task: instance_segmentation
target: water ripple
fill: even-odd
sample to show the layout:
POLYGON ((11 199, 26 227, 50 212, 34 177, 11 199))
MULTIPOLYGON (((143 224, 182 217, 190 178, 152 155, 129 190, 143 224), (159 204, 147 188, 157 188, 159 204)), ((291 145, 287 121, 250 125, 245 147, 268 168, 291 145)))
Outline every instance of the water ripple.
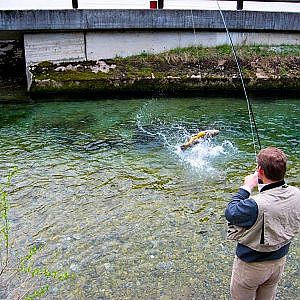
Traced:
MULTIPOLYGON (((76 274, 76 280, 61 284, 59 289, 51 289, 49 297, 65 299, 76 297, 95 299, 111 299, 181 297, 187 286, 191 289, 188 299, 206 299, 208 292, 212 298, 220 299, 228 289, 234 246, 225 242, 226 223, 223 211, 232 194, 241 183, 243 177, 255 168, 253 148, 247 113, 244 101, 229 99, 202 99, 138 100, 53 103, 43 103, 20 106, 17 113, 14 107, 2 107, 10 124, 0 127, 0 183, 4 183, 6 174, 15 166, 19 167, 8 196, 12 207, 10 217, 15 248, 19 253, 31 245, 40 245, 42 250, 36 259, 39 264, 70 271, 76 274), (206 128, 214 128, 222 130, 216 138, 199 144, 185 152, 179 151, 179 145, 191 135, 206 128)), ((272 101, 272 107, 267 103, 258 101, 254 103, 259 131, 264 146, 270 144, 283 148, 289 155, 289 181, 299 186, 299 126, 298 121, 299 104, 296 100, 272 101)), ((295 274, 290 273, 297 263, 293 251, 287 270, 288 278, 283 279, 282 286, 295 281, 295 274)), ((295 299, 296 288, 290 288, 281 299, 295 299)), ((297 238, 294 244, 300 245, 297 238)))

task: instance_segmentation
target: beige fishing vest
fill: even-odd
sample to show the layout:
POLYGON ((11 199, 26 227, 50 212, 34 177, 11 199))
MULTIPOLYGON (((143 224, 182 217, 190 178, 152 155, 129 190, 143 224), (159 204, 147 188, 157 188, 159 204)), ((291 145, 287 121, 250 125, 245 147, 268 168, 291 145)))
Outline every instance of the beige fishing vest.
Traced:
POLYGON ((264 191, 250 198, 257 202, 258 210, 258 216, 254 225, 249 229, 232 225, 229 225, 227 238, 231 240, 235 240, 244 245, 254 250, 262 252, 269 252, 278 250, 283 246, 289 243, 292 239, 300 230, 300 190, 295 187, 284 185, 279 187, 264 191))

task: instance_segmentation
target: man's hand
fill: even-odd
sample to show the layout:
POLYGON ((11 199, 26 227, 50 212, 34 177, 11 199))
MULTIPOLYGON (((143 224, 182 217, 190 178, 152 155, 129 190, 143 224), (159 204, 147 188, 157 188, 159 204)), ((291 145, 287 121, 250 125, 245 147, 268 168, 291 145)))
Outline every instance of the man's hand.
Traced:
POLYGON ((254 173, 249 175, 245 177, 244 182, 244 186, 248 187, 251 190, 258 185, 258 176, 257 172, 254 173))

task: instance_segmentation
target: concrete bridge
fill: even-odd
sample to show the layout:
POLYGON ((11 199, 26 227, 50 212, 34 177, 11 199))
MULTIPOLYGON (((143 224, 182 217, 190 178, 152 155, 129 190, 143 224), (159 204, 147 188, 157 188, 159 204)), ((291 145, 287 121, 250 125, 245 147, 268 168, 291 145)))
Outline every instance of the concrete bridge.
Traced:
MULTIPOLYGON (((111 10, 33 10, 11 11, 0 11, 0 38, 24 37, 24 43, 27 65, 45 60, 56 61, 92 60, 109 58, 117 56, 125 56, 147 52, 155 53, 178 47, 183 47, 195 45, 212 46, 228 43, 223 22, 219 10, 111 10)), ((233 41, 237 44, 300 44, 300 14, 288 12, 223 11, 228 28, 232 35, 233 41)))
MULTIPOLYGON (((6 10, 0 11, 0 31, 25 31, 38 32, 42 31, 83 30, 91 30, 152 29, 194 29, 219 30, 224 31, 224 26, 218 10, 144 10, 138 9, 126 10, 107 9, 103 10, 32 10, 12 11, 6 10)), ((263 31, 300 31, 300 13, 281 12, 241 11, 223 11, 228 28, 233 31, 242 31, 246 30, 263 31)))
MULTIPOLYGON (((199 45, 206 46, 214 46, 229 43, 219 10, 150 10, 146 9, 118 10, 107 9, 103 10, 22 10, 12 11, 6 10, 0 11, 0 63, 1 65, 1 55, 5 57, 5 51, 12 47, 2 47, 1 43, 18 41, 17 51, 24 52, 27 66, 44 61, 60 62, 65 61, 73 61, 94 60, 112 58, 116 56, 126 56, 144 53, 157 53, 175 48, 199 45)), ((289 44, 300 45, 300 13, 284 12, 238 11, 224 11, 223 13, 234 44, 264 44, 268 45, 289 44)))

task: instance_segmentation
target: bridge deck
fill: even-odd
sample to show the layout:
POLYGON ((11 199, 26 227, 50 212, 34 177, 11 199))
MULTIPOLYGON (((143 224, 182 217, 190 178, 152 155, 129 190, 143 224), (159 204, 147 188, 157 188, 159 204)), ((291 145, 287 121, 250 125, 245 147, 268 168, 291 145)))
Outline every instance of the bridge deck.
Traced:
MULTIPOLYGON (((218 10, 176 10, 122 9, 88 10, 82 10, 9 10, 0 11, 0 31, 14 31, 29 32, 61 31, 104 30, 141 29, 141 30, 154 29, 167 29, 174 30, 187 29, 210 30, 214 31, 219 30, 224 30, 224 26, 218 10)), ((229 30, 234 31, 300 31, 300 13, 286 12, 237 11, 223 11, 229 30)))

